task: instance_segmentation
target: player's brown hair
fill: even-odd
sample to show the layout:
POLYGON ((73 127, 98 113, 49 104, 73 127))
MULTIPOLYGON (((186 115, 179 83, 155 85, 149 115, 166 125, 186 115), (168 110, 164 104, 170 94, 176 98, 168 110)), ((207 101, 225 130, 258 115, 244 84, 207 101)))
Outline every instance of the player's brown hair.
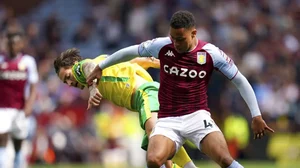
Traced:
POLYGON ((78 62, 82 60, 82 57, 78 54, 80 53, 79 49, 75 48, 71 48, 61 53, 61 55, 54 60, 54 67, 57 74, 58 74, 59 70, 63 67, 68 67, 73 66, 76 61, 78 61, 78 62))
POLYGON ((184 28, 188 28, 186 29, 193 27, 195 27, 195 19, 192 13, 191 13, 188 11, 183 10, 175 12, 171 18, 170 22, 170 26, 175 29, 184 28))

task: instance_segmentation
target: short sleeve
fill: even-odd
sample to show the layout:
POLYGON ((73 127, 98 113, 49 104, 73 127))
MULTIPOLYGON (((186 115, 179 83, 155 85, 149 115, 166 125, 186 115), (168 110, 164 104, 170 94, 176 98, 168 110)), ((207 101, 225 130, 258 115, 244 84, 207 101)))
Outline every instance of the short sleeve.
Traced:
POLYGON ((213 62, 213 66, 222 73, 230 80, 234 78, 238 71, 238 69, 233 60, 229 57, 220 49, 214 45, 209 43, 202 47, 208 53, 209 53, 212 58, 213 62))
POLYGON ((22 58, 22 63, 23 63, 27 66, 28 72, 28 81, 30 84, 34 84, 38 82, 38 76, 37 67, 35 59, 32 56, 26 55, 22 58))

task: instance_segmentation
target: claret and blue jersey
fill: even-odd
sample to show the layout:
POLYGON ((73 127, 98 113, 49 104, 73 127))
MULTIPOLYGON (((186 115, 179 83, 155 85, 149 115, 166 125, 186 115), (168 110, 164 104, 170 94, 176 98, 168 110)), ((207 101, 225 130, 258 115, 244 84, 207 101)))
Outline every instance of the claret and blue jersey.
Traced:
POLYGON ((209 111, 207 100, 207 95, 208 83, 214 69, 218 70, 225 75, 228 79, 232 79, 237 74, 238 70, 234 63, 222 50, 210 43, 199 40, 197 46, 191 51, 187 53, 177 53, 171 40, 168 36, 147 41, 144 42, 139 45, 139 54, 143 57, 150 57, 152 56, 160 59, 161 68, 160 75, 160 87, 159 94, 160 110, 158 114, 160 118, 162 117, 179 116, 189 114, 201 109, 209 111), (181 96, 185 94, 185 98, 181 96))

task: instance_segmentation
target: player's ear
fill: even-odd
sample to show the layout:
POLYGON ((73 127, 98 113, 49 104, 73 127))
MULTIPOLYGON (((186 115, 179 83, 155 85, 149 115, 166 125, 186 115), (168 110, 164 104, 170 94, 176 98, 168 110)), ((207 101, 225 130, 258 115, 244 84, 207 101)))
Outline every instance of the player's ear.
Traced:
POLYGON ((196 37, 197 31, 195 28, 193 28, 191 33, 193 38, 196 37))

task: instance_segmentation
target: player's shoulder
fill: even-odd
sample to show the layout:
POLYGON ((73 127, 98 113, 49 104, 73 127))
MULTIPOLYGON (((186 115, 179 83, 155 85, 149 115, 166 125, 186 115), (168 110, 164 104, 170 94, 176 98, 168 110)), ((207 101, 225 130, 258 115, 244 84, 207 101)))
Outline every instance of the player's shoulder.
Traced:
POLYGON ((91 61, 97 63, 99 63, 107 58, 109 56, 106 54, 102 54, 93 59, 86 59, 86 61, 91 61))
POLYGON ((164 43, 169 44, 173 42, 171 41, 170 37, 156 37, 158 38, 154 38, 153 41, 159 43, 164 43))
POLYGON ((220 49, 218 47, 211 43, 207 43, 203 45, 202 49, 209 53, 219 52, 220 49))
POLYGON ((146 41, 140 44, 139 47, 138 51, 140 56, 149 57, 151 56, 156 58, 160 57, 158 55, 162 48, 171 44, 173 43, 169 37, 159 37, 154 39, 146 41))
POLYGON ((171 39, 168 37, 159 37, 155 38, 151 40, 146 41, 141 44, 143 46, 141 47, 147 48, 151 47, 156 48, 161 48, 166 45, 168 45, 172 43, 171 39))
POLYGON ((203 50, 205 50, 211 57, 213 61, 215 67, 220 68, 226 64, 232 66, 234 63, 232 59, 224 52, 219 48, 216 46, 210 43, 207 43, 204 47, 203 45, 203 50))
POLYGON ((105 59, 110 55, 106 54, 102 54, 98 56, 97 55, 96 59, 101 59, 104 60, 105 59))
POLYGON ((28 54, 24 54, 22 57, 22 60, 35 61, 35 58, 32 56, 28 54))
POLYGON ((83 63, 92 62, 94 60, 92 59, 91 59, 87 58, 89 59, 84 59, 78 62, 83 63))
POLYGON ((22 59, 21 57, 20 63, 25 64, 27 66, 35 67, 36 65, 36 61, 34 57, 30 55, 26 54, 22 55, 22 59))
POLYGON ((224 57, 225 53, 218 47, 211 43, 207 43, 202 47, 202 51, 203 50, 209 54, 213 59, 219 59, 223 57, 224 57))

